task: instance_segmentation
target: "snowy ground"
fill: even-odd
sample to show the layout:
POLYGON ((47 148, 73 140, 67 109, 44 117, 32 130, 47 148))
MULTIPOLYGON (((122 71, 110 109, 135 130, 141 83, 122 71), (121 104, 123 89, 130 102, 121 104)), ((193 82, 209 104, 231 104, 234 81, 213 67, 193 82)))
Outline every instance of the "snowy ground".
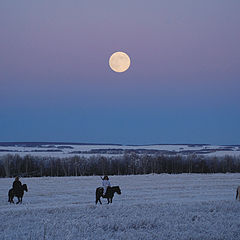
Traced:
POLYGON ((113 204, 107 206, 105 198, 102 205, 95 205, 95 190, 101 183, 100 178, 95 176, 91 177, 71 177, 53 178, 49 177, 39 178, 26 178, 20 180, 28 185, 29 192, 25 193, 22 205, 10 205, 7 201, 7 193, 14 179, 0 179, 0 240, 25 239, 93 239, 164 239, 190 239, 195 240, 240 239, 240 202, 235 200, 236 187, 240 184, 240 174, 192 174, 170 175, 162 174, 160 175, 118 176, 110 176, 112 185, 120 185, 123 195, 116 195, 113 200, 113 204))

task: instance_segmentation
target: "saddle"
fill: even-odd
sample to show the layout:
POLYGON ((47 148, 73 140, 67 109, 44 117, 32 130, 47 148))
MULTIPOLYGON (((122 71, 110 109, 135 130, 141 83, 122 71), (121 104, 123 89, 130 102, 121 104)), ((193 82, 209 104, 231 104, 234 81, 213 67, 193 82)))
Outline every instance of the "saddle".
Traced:
POLYGON ((21 191, 20 189, 13 189, 12 187, 12 189, 14 195, 18 195, 22 192, 21 191))
POLYGON ((104 196, 105 198, 109 190, 109 188, 108 186, 105 194, 104 193, 104 188, 102 187, 100 188, 101 190, 103 198, 104 196))

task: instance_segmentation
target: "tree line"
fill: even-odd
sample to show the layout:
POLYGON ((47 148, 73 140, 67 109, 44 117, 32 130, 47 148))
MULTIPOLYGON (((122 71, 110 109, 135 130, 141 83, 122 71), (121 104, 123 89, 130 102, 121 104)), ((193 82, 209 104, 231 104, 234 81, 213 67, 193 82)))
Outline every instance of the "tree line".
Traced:
POLYGON ((89 157, 87 158, 83 156, 76 156, 64 158, 48 157, 43 157, 27 155, 22 157, 18 155, 12 155, 10 154, 0 157, 0 177, 12 177, 16 176, 29 177, 56 176, 79 176, 102 175, 126 175, 147 174, 154 173, 158 174, 165 173, 171 174, 190 173, 240 173, 240 157, 224 156, 226 157, 205 157, 197 155, 190 155, 186 156, 180 155, 171 156, 163 155, 141 155, 134 153, 130 153, 122 156, 114 157, 107 157, 98 155, 89 157))

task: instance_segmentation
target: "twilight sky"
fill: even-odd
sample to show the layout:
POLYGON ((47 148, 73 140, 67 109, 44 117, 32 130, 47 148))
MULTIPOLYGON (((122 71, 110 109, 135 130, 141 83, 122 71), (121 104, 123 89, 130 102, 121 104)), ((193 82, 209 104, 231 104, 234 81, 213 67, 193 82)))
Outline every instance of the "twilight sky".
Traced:
POLYGON ((165 143, 200 143, 223 144, 240 144, 240 0, 204 0, 200 1, 184 0, 148 0, 123 0, 119 1, 107 0, 50 0, 32 1, 20 0, 1 0, 0 5, 0 141, 61 141, 136 144, 165 143), (108 60, 111 54, 117 51, 127 52, 131 59, 131 67, 125 73, 115 73, 108 67, 108 60))

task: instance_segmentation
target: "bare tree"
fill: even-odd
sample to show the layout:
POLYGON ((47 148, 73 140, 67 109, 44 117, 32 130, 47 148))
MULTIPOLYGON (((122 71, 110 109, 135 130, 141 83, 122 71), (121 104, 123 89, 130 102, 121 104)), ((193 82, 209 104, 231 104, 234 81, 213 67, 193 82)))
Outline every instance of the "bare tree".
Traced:
POLYGON ((3 160, 3 165, 5 173, 5 177, 10 177, 10 163, 12 158, 11 155, 7 155, 3 157, 2 162, 3 160))

